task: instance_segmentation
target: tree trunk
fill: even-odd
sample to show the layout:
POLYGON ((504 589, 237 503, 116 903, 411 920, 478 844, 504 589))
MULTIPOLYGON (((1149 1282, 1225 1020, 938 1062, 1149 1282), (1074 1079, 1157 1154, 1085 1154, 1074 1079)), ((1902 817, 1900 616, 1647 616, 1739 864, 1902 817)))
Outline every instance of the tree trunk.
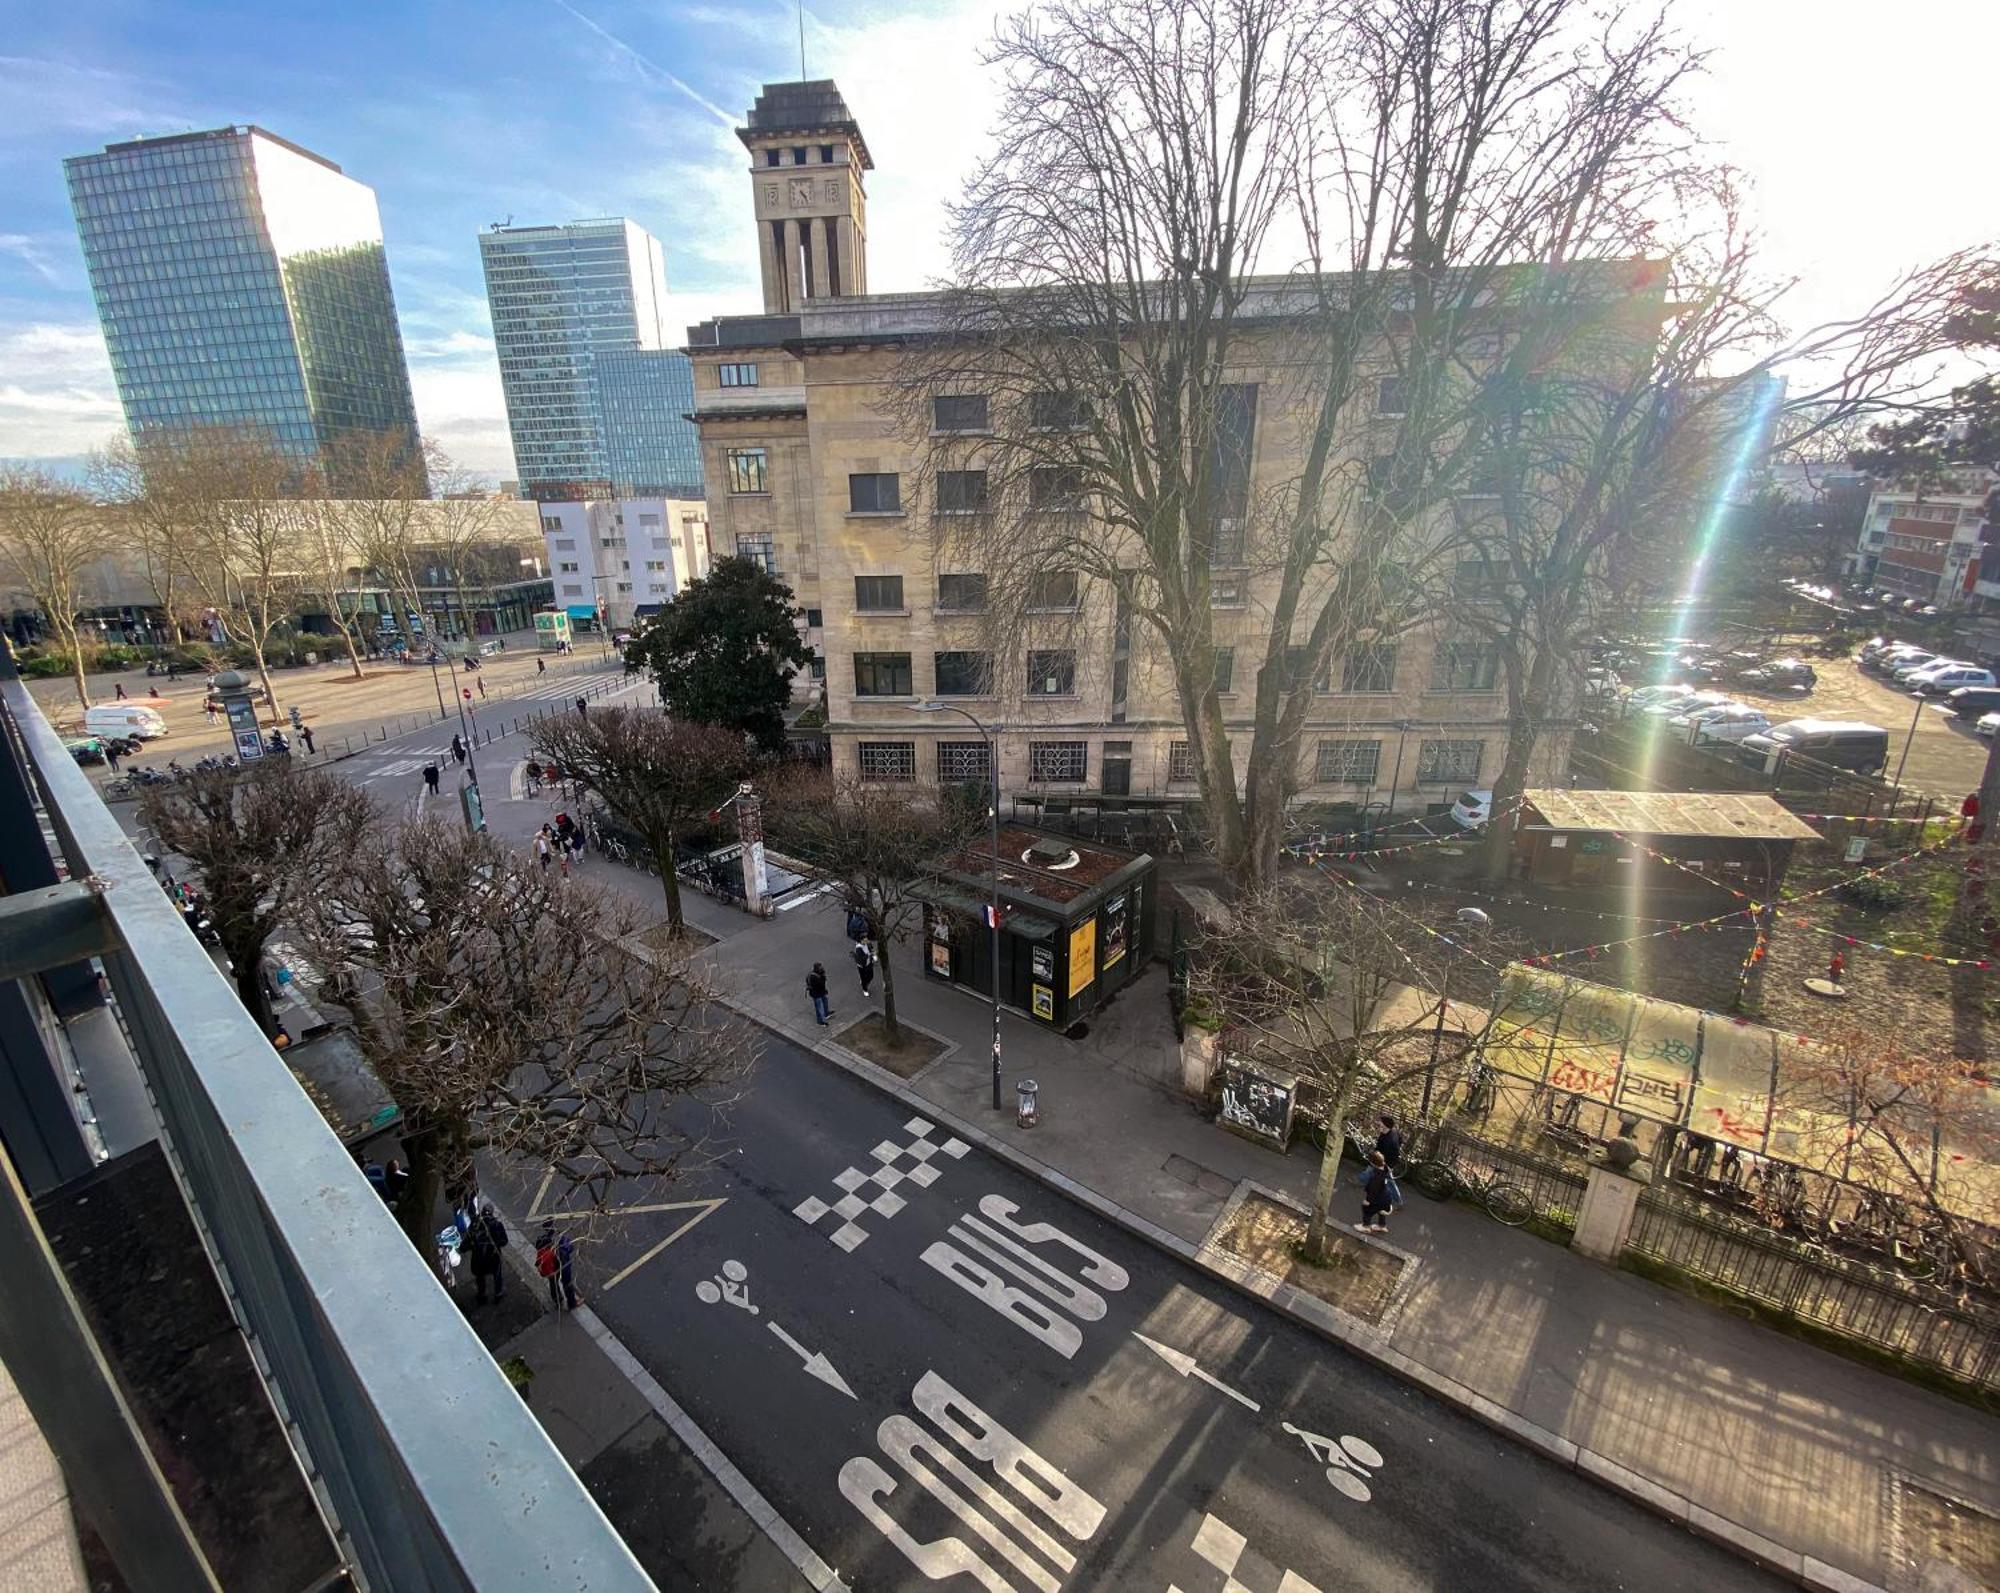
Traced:
POLYGON ((233 944, 225 940, 224 949, 231 961, 234 979, 241 1002, 267 1037, 275 1036, 277 1026, 262 976, 262 960, 266 938, 260 935, 255 940, 233 944))
POLYGON ((1337 1191, 1339 1166, 1345 1143, 1345 1125, 1352 1093, 1355 1071, 1350 1068, 1343 1077, 1328 1116, 1326 1142, 1322 1152, 1305 1246, 1306 1258, 1315 1263, 1324 1263, 1331 1201, 1337 1191))
POLYGON ((667 906, 669 931, 672 937, 679 938, 684 930, 683 908, 677 873, 677 858, 674 838, 669 834, 662 843, 656 844, 654 856, 660 875, 667 906))
MULTIPOLYGON (((877 967, 883 986, 883 1018, 885 1034, 890 1046, 901 1046, 903 1038, 896 1013, 893 974, 889 958, 889 945, 886 935, 878 933, 873 937, 877 967)), ((999 975, 996 968, 995 979, 999 975)))
POLYGON ((245 627, 250 632, 249 643, 260 680, 267 696, 267 708, 273 723, 280 721, 280 706, 265 658, 265 634, 253 621, 245 627))
POLYGON ((353 636, 351 622, 343 623, 334 609, 338 597, 330 596, 328 600, 337 631, 344 645, 354 680, 364 679, 362 663, 353 636))
POLYGON ((1499 882, 1506 881, 1510 870, 1519 799, 1526 785, 1529 764, 1535 741, 1535 734, 1519 715, 1510 718, 1501 772, 1494 784, 1484 845, 1483 868, 1489 880, 1499 882))
POLYGON ((63 642, 66 634, 67 650, 71 659, 72 677, 80 704, 87 711, 91 705, 83 664, 81 644, 76 628, 72 625, 66 628, 57 626, 57 640, 63 642))
POLYGON ((403 1134, 400 1139, 410 1176, 396 1214, 399 1225, 427 1263, 432 1257, 442 1185, 442 1167, 434 1149, 434 1135, 427 1127, 403 1134))

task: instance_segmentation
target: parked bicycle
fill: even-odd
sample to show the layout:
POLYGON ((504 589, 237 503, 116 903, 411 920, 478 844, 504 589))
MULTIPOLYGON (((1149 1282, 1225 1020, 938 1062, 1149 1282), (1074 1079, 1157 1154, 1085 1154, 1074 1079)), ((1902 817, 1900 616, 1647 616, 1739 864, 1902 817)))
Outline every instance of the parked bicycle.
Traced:
POLYGON ((1534 1205, 1527 1192, 1495 1171, 1483 1169, 1466 1157, 1460 1147, 1452 1144, 1430 1158, 1412 1163, 1406 1172, 1410 1182, 1434 1199, 1449 1199, 1462 1194, 1477 1201, 1496 1220, 1509 1227, 1523 1226, 1534 1213, 1534 1205))

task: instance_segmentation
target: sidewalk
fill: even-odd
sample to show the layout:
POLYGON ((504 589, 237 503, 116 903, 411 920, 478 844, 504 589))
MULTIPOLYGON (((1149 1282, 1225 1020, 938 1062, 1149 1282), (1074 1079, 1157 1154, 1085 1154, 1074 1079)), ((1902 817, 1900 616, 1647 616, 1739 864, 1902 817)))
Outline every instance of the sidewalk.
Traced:
MULTIPOLYGON (((1985 1553, 2000 1552, 2000 1528, 1975 1512, 2000 1513, 2000 1423, 1971 1408, 1495 1223, 1465 1205, 1414 1200, 1397 1215, 1393 1243, 1420 1258, 1415 1280, 1382 1333, 1350 1337, 1351 1345, 1501 1427, 1534 1424, 1529 1440, 1708 1534, 1769 1555, 1808 1586, 1972 1587, 1974 1559, 1944 1556, 1940 1543, 1991 1533, 1985 1553)), ((1131 986, 1076 1044, 1009 1013, 1002 1022, 1008 1108, 991 1109, 990 1006, 922 978, 913 946, 893 952, 899 1018, 954 1044, 904 1087, 916 1098, 962 1119, 1003 1151, 1149 1226, 1184 1255, 1198 1247, 1242 1179, 1310 1201, 1317 1157, 1305 1147, 1283 1156, 1228 1134, 1203 1119, 1177 1092, 1178 1065, 1161 968, 1131 986), (1014 1127, 1011 1082, 1026 1075, 1040 1083, 1041 1126, 1014 1127)), ((894 1089, 896 1081, 836 1046, 813 1023, 801 980, 815 958, 833 969, 836 1027, 866 1010, 847 970, 841 915, 825 897, 761 923, 688 889, 682 892, 687 919, 719 940, 703 957, 743 1011, 798 1043, 894 1089)), ((592 856, 583 875, 664 917, 659 882, 592 856)), ((547 813, 546 802, 493 803, 495 831, 525 840, 547 813)))

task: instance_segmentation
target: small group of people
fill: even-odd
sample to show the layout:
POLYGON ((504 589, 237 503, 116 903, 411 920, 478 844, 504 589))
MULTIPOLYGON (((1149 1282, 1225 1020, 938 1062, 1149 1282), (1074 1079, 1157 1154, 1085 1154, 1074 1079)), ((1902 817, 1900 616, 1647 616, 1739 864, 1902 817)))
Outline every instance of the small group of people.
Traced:
POLYGON ((545 822, 537 832, 533 843, 536 857, 545 873, 554 863, 559 863, 565 876, 570 872, 572 861, 580 864, 587 846, 587 837, 583 826, 579 824, 565 811, 557 814, 552 822, 545 822))
MULTIPOLYGON (((122 682, 114 684, 114 700, 120 701, 131 700, 122 682)), ((148 696, 149 700, 164 700, 164 696, 158 687, 148 687, 148 696)))
POLYGON ((410 1175, 397 1158, 390 1158, 385 1165, 370 1158, 363 1158, 361 1164, 365 1176, 391 1210, 398 1210, 410 1181, 410 1175))
MULTIPOLYGON (((856 906, 847 913, 846 929, 850 942, 850 959, 855 967, 863 999, 872 1001, 872 985, 878 961, 874 948, 872 926, 868 915, 856 906)), ((825 1026, 833 1015, 827 974, 823 964, 816 960, 806 978, 806 988, 818 1025, 825 1026)))
POLYGON ((1382 1114, 1378 1120, 1380 1131, 1368 1155, 1360 1180, 1362 1195, 1361 1232, 1387 1233, 1389 1213, 1402 1204, 1402 1194, 1395 1175, 1402 1162, 1404 1141, 1393 1114, 1382 1114))
MULTIPOLYGON (((468 1257, 475 1288, 474 1304, 485 1304, 489 1291, 496 1304, 505 1294, 505 1264, 503 1254, 511 1240, 492 1202, 480 1199, 474 1187, 455 1199, 453 1221, 461 1234, 461 1247, 468 1257)), ((535 1271, 546 1282, 551 1302, 558 1309, 575 1310, 582 1304, 574 1280, 574 1242, 568 1231, 557 1229, 553 1217, 544 1222, 535 1240, 535 1271)))

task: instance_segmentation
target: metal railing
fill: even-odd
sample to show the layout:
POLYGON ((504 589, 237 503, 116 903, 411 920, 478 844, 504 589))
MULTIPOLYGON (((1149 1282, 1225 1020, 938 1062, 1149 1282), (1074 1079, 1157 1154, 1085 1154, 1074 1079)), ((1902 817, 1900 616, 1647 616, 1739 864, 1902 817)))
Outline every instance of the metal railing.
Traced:
POLYGON ((27 764, 67 879, 91 882, 103 919, 101 959, 158 1117, 170 1161, 281 1419, 354 1573, 369 1588, 650 1588, 649 1579, 514 1391, 306 1094, 300 1089, 186 926, 18 679, 0 679, 0 710, 27 764))

